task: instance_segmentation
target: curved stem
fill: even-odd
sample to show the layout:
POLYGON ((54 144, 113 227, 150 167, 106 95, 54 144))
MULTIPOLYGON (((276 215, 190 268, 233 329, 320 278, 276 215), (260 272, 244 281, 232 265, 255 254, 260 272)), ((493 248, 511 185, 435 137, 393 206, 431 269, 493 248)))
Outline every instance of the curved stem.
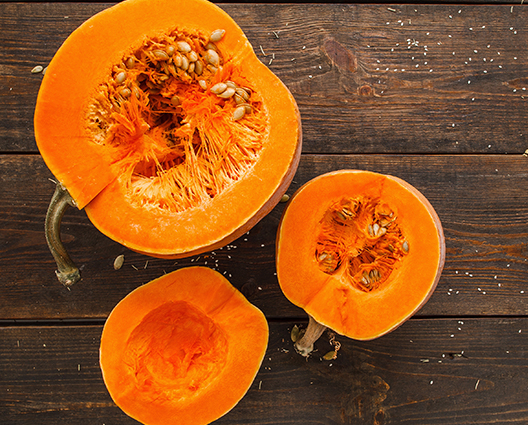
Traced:
POLYGON ((75 206, 75 202, 65 187, 61 183, 57 183, 56 189, 50 203, 47 213, 45 223, 45 233, 48 246, 57 264, 57 269, 56 274, 58 279, 64 286, 68 287, 80 280, 80 274, 79 270, 75 265, 69 256, 60 238, 60 226, 65 210, 70 206, 75 206))
POLYGON ((307 358, 313 350, 315 341, 323 334, 327 327, 317 322, 313 317, 309 315, 309 322, 304 334, 294 345, 297 352, 303 356, 307 358))

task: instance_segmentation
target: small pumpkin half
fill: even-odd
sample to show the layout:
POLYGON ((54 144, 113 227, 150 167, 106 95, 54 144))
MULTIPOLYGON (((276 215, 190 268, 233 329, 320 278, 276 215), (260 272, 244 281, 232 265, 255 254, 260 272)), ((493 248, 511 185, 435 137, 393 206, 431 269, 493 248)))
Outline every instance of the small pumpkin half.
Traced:
POLYGON ((105 384, 115 403, 128 415, 147 425, 203 425, 214 421, 232 409, 249 389, 261 365, 268 343, 268 326, 264 315, 244 298, 220 273, 204 267, 189 267, 167 274, 136 289, 117 304, 106 321, 101 338, 100 364, 105 384))
MULTIPOLYGON (((287 88, 257 57, 242 30, 222 9, 205 0, 125 0, 89 19, 71 34, 58 51, 49 65, 38 95, 34 121, 37 145, 46 163, 58 181, 60 192, 49 220, 60 218, 67 204, 85 209, 89 218, 102 233, 133 250, 156 257, 177 258, 193 255, 223 246, 245 233, 277 204, 294 176, 301 153, 301 124, 296 102, 287 88)), ((48 238, 60 242, 59 236, 48 238)))
POLYGON ((291 302, 305 310, 310 317, 309 330, 310 337, 297 343, 298 351, 305 355, 311 351, 313 343, 327 327, 341 334, 357 340, 369 340, 382 336, 400 325, 420 309, 433 293, 441 274, 445 258, 445 243, 441 223, 433 207, 421 193, 408 183, 396 177, 360 170, 339 170, 318 177, 308 182, 295 193, 284 212, 278 231, 276 250, 277 275, 282 291, 291 302))

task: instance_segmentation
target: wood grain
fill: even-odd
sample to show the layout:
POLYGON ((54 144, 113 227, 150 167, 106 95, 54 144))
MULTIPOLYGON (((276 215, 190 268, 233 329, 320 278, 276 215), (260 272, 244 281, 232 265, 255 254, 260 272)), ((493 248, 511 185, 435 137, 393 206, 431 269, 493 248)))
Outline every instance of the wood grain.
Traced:
MULTIPOLYGON (((527 98, 528 33, 524 29, 528 20, 528 9, 520 6, 403 5, 391 7, 384 5, 315 4, 307 6, 295 4, 219 4, 242 26, 260 59, 286 83, 298 102, 303 120, 304 153, 522 153, 528 147, 525 125, 528 117, 527 98)), ((0 121, 1 150, 5 152, 36 152, 32 122, 35 101, 42 75, 29 72, 36 65, 46 65, 64 40, 77 26, 94 14, 111 5, 102 3, 7 3, 0 4, 0 121)))
MULTIPOLYGON (((390 334, 374 341, 360 342, 338 337, 341 346, 336 361, 322 361, 321 356, 331 349, 328 332, 318 341, 316 355, 306 360, 294 352, 288 335, 294 322, 272 323, 268 350, 260 370, 249 392, 235 408, 215 423, 225 425, 263 423, 278 425, 283 424, 417 424, 424 425, 494 423, 526 423, 528 419, 528 396, 524 390, 528 374, 526 346, 527 319, 455 319, 438 320, 412 320, 390 334)), ((115 406, 105 389, 98 363, 98 349, 102 326, 31 327, 0 327, 0 413, 3 423, 11 425, 81 423, 85 425, 120 424, 137 424, 115 406)))
MULTIPOLYGON (((303 312, 289 303, 281 293, 275 274, 274 255, 275 234, 285 204, 280 204, 250 232, 225 248, 208 254, 181 260, 160 260, 134 253, 105 237, 91 224, 82 211, 69 209, 64 217, 62 229, 63 240, 82 272, 83 280, 69 291, 60 285, 54 275, 55 265, 46 245, 43 230, 45 213, 54 188, 48 178, 52 177, 40 157, 36 155, 2 155, 0 159, 0 258, 0 308, 2 319, 32 319, 105 318, 118 301, 133 289, 176 268, 199 264, 215 268, 221 272, 270 318, 305 317, 303 312), (117 272, 113 268, 113 260, 120 254, 125 254, 125 266, 117 272)), ((447 248, 446 266, 436 292, 419 314, 423 316, 525 315, 528 307, 528 280, 527 245, 528 225, 527 158, 521 155, 446 155, 303 155, 300 166, 288 193, 292 193, 310 179, 320 174, 342 168, 363 169, 395 175, 406 180, 423 192, 436 209, 444 226, 447 248)))

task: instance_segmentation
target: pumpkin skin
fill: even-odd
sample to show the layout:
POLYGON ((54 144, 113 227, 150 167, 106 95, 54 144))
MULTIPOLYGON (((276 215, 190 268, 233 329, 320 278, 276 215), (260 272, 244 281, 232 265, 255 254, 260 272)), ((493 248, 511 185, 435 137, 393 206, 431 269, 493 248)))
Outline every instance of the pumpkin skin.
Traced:
MULTIPOLYGON (((38 95, 34 122, 37 145, 46 163, 56 178, 68 191, 79 209, 84 208, 90 220, 102 233, 133 250, 157 257, 180 258, 211 250, 229 243, 249 230, 277 204, 291 182, 299 162, 302 138, 299 112, 293 96, 279 79, 258 59, 245 35, 235 22, 218 7, 204 0, 126 0, 92 17, 71 34, 61 47, 49 65, 38 95), (197 46, 205 43, 202 39, 218 29, 225 30, 225 35, 215 44, 222 61, 218 71, 201 74, 208 87, 200 92, 197 73, 184 89, 189 98, 182 99, 174 132, 178 144, 181 137, 187 137, 186 153, 177 153, 179 162, 202 165, 189 150, 194 136, 215 133, 218 139, 227 141, 218 155, 220 166, 230 146, 245 142, 244 132, 250 131, 258 148, 244 167, 235 177, 229 176, 217 192, 214 180, 204 191, 188 194, 187 205, 180 208, 171 197, 174 188, 163 183, 165 176, 178 171, 180 165, 169 165, 173 154, 166 135, 159 137, 156 126, 148 120, 146 107, 154 104, 153 95, 143 88, 138 102, 128 88, 139 88, 139 81, 129 81, 137 68, 127 69, 123 61, 166 38, 170 32, 176 40, 182 33, 197 46), (119 109, 118 115, 126 115, 129 134, 126 151, 120 147, 124 142, 109 144, 107 134, 103 142, 94 142, 94 109, 104 88, 115 83, 123 66, 129 75, 125 81, 128 98, 115 100, 112 96, 101 102, 119 109), (240 120, 232 118, 236 106, 232 100, 218 100, 210 90, 214 84, 231 78, 239 86, 247 86, 251 96, 248 108, 253 111, 240 120), (205 98, 211 105, 206 114, 194 113, 205 98), (182 136, 185 123, 196 129, 194 133, 182 136), (228 112, 215 121, 210 116, 217 117, 222 108, 228 112), (143 196, 143 186, 148 186, 148 196, 143 196), (159 191, 164 193, 161 200, 157 198, 159 191), (133 122, 134 114, 142 116, 133 122)), ((178 191, 185 195, 189 188, 199 186, 201 177, 189 173, 178 184, 178 191)), ((155 73, 160 64, 152 59, 153 48, 149 48, 147 60, 151 67, 142 77, 155 73)), ((216 164, 212 164, 202 175, 214 175, 216 164)), ((205 151, 213 149, 202 140, 200 145, 205 151)), ((104 116, 116 113, 111 108, 104 116)), ((117 126, 119 122, 115 120, 109 126, 117 126)), ((178 79, 183 74, 178 67, 178 79)))
POLYGON ((115 403, 128 415, 147 425, 198 425, 210 423, 231 410, 245 394, 251 385, 261 365, 268 343, 268 326, 264 315, 252 305, 220 273, 204 267, 189 267, 167 274, 136 289, 118 303, 109 316, 103 330, 100 349, 100 364, 106 386, 115 403))
POLYGON ((283 214, 278 231, 276 252, 277 274, 282 291, 291 302, 305 310, 316 322, 348 337, 359 340, 369 340, 382 336, 399 326, 419 310, 433 293, 441 274, 445 258, 445 243, 441 223, 432 206, 422 194, 408 183, 396 177, 358 170, 339 170, 318 177, 308 182, 295 193, 283 214), (350 200, 357 200, 354 213, 350 200))

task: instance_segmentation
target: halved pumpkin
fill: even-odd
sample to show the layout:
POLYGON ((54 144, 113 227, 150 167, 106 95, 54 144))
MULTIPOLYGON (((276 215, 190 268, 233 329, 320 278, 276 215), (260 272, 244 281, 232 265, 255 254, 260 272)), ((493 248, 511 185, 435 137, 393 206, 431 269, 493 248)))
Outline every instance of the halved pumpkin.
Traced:
POLYGON ((316 324, 333 329, 340 334, 359 340, 370 340, 390 332, 414 314, 431 296, 440 277, 445 257, 445 243, 441 223, 432 206, 420 192, 408 183, 396 177, 358 170, 340 170, 320 176, 308 182, 295 193, 284 212, 278 231, 276 256, 278 279, 283 292, 290 301, 305 310, 316 324))
POLYGON ((204 0, 126 0, 92 17, 71 34, 58 51, 49 65, 38 96, 34 122, 37 145, 46 163, 61 185, 66 188, 78 208, 85 208, 89 218, 102 233, 132 249, 152 256, 176 258, 197 254, 224 245, 245 233, 275 206, 291 182, 299 161, 301 148, 301 124, 296 102, 286 87, 257 57, 241 29, 222 9, 204 0))
POLYGON ((191 267, 172 272, 136 289, 118 303, 109 316, 103 329, 100 351, 100 364, 106 386, 115 403, 128 415, 147 425, 200 425, 212 422, 232 409, 249 389, 260 367, 268 342, 268 327, 264 315, 244 298, 220 273, 204 267, 191 267))

